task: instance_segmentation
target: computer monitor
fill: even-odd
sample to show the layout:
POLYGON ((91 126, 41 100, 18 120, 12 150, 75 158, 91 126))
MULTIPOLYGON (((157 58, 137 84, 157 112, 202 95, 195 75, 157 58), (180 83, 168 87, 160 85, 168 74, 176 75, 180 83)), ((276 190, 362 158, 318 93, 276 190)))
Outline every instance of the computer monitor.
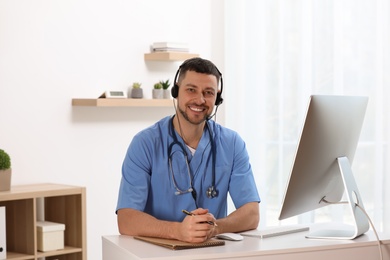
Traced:
POLYGON ((363 211, 363 203, 352 173, 351 167, 364 119, 368 98, 359 96, 346 96, 312 95, 310 99, 306 116, 300 139, 297 148, 295 157, 285 193, 279 218, 281 220, 323 207, 341 200, 345 192, 346 196, 355 224, 352 230, 320 230, 307 236, 311 238, 321 238, 352 239, 366 232, 369 228, 369 223, 363 211))

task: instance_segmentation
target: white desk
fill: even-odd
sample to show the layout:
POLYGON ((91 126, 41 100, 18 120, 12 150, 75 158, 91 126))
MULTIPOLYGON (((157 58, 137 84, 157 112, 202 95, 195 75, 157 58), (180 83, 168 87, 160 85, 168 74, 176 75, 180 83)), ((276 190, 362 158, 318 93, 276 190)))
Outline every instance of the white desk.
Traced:
MULTIPOLYGON (((143 259, 154 260, 197 259, 250 259, 273 260, 293 260, 293 259, 306 260, 380 260, 379 248, 374 233, 370 230, 369 232, 353 240, 318 240, 308 239, 304 237, 307 232, 303 232, 281 236, 263 239, 251 237, 244 237, 244 241, 226 241, 225 246, 179 250, 175 251, 155 245, 140 241, 128 236, 115 235, 102 237, 103 253, 103 260, 122 260, 143 259)), ((379 234, 382 241, 382 251, 384 260, 390 260, 390 235, 379 234)))

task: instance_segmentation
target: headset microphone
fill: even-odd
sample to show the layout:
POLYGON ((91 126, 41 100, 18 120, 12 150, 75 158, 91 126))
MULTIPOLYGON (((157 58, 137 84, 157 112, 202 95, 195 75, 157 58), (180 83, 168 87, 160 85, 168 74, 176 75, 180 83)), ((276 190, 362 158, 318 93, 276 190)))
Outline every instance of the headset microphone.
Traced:
POLYGON ((217 113, 219 105, 217 105, 215 109, 214 113, 209 116, 208 115, 206 119, 207 121, 214 117, 217 113))

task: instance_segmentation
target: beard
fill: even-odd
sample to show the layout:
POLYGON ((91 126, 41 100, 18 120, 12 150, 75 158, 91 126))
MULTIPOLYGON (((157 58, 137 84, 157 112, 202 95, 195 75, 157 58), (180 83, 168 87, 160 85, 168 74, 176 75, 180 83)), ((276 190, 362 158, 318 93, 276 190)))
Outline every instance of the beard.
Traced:
POLYGON ((211 113, 205 114, 203 118, 196 119, 196 121, 194 118, 194 120, 190 118, 186 112, 179 107, 178 106, 178 110, 182 116, 183 116, 186 121, 190 123, 195 125, 199 125, 206 121, 210 117, 211 113))

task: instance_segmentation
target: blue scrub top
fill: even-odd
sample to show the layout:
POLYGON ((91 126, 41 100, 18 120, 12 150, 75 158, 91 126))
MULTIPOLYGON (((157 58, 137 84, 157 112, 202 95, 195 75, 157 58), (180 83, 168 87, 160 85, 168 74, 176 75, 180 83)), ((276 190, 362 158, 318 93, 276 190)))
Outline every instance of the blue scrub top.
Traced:
POLYGON ((186 149, 190 174, 193 178, 192 183, 197 195, 197 203, 199 207, 207 209, 218 219, 227 216, 227 196, 229 192, 236 209, 249 202, 261 202, 258 194, 245 144, 239 135, 235 132, 209 120, 202 137, 193 157, 184 142, 172 126, 172 118, 168 116, 162 119, 150 127, 142 131, 135 136, 130 144, 122 166, 122 177, 119 192, 117 210, 124 208, 130 208, 143 211, 161 220, 174 221, 182 221, 185 216, 182 212, 182 208, 191 211, 197 208, 190 191, 180 195, 175 187, 174 182, 179 190, 186 191, 190 186, 190 179, 186 162, 182 148, 186 149), (212 185, 212 148, 210 136, 209 130, 215 142, 216 158, 215 177, 215 186, 219 193, 216 198, 208 198, 206 194, 207 189, 212 185), (173 132, 177 139, 182 145, 173 144, 168 155, 169 147, 174 141, 173 132), (170 167, 169 158, 171 158, 172 167, 170 167))

